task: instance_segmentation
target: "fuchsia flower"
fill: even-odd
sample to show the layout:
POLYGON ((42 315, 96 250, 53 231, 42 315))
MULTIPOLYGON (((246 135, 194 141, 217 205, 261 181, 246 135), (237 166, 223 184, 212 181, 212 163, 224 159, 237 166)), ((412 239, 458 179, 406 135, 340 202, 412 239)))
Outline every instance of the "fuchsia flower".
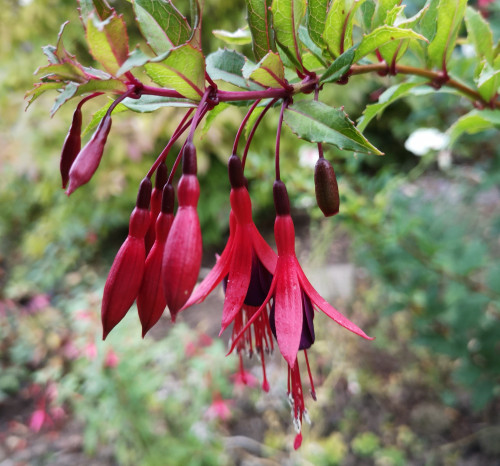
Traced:
POLYGON ((168 175, 168 170, 166 165, 163 161, 158 167, 156 171, 156 176, 155 185, 151 195, 150 210, 150 224, 145 238, 146 252, 149 253, 155 241, 156 221, 161 209, 163 189, 167 181, 168 175))
POLYGON ((74 113, 72 123, 64 142, 60 162, 60 170, 62 181, 62 188, 65 189, 69 180, 69 173, 73 163, 81 149, 81 140, 82 114, 81 107, 79 104, 74 113))
POLYGON ((202 240, 199 220, 196 208, 200 193, 199 185, 196 175, 197 171, 196 150, 193 143, 189 142, 184 145, 183 156, 183 173, 178 185, 178 209, 165 245, 162 269, 162 279, 166 302, 169 308, 173 322, 175 321, 176 315, 189 298, 196 283, 201 265, 202 251, 202 240))
POLYGON ((137 296, 142 282, 145 265, 146 256, 144 238, 148 228, 150 219, 148 210, 151 194, 151 182, 149 178, 144 178, 140 186, 135 208, 131 214, 129 226, 129 234, 116 256, 107 279, 104 290, 101 313, 103 329, 103 340, 109 333, 123 318, 131 307, 137 296))
MULTIPOLYGON (((182 309, 201 302, 224 280, 225 284, 225 298, 223 310, 221 334, 234 320, 233 335, 238 333, 261 305, 267 294, 272 280, 272 275, 276 266, 277 256, 261 236, 253 222, 251 202, 247 188, 240 159, 235 155, 230 157, 228 166, 231 185, 230 201, 232 210, 230 216, 230 235, 224 251, 211 271, 194 292, 182 309)), ((267 391, 269 387, 265 372, 264 352, 268 352, 273 349, 272 336, 266 314, 253 322, 254 343, 252 345, 252 333, 250 329, 238 346, 239 353, 246 349, 251 356, 254 346, 261 358, 264 376, 263 388, 267 391)), ((241 364, 240 371, 244 370, 241 364)))
POLYGON ((142 333, 143 337, 156 323, 160 318, 166 307, 166 302, 161 280, 162 272, 162 265, 165 246, 171 226, 174 220, 174 190, 171 184, 166 184, 163 189, 163 198, 161 204, 161 211, 156 220, 156 238, 146 260, 144 273, 141 286, 137 298, 137 303, 138 311, 142 327, 142 333))
MULTIPOLYGON (((78 154, 74 160, 69 171, 69 185, 66 194, 70 196, 76 189, 85 184, 92 178, 100 163, 109 132, 110 132, 112 120, 108 113, 101 121, 97 129, 90 140, 78 154)), ((63 180, 63 185, 65 180, 65 174, 62 172, 63 180)))

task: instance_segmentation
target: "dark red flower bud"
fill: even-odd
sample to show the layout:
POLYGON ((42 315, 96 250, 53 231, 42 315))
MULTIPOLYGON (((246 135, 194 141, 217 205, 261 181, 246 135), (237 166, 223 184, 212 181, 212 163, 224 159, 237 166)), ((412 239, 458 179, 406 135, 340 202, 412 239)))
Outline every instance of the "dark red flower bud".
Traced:
POLYGON ((69 172, 72 165, 81 149, 81 139, 82 117, 82 112, 80 107, 78 105, 73 115, 73 120, 63 145, 60 163, 60 170, 62 181, 62 188, 65 189, 69 180, 69 172))
POLYGON ((158 167, 156 173, 155 187, 152 192, 151 198, 150 225, 145 238, 146 252, 148 254, 152 247, 155 241, 155 226, 158 215, 160 212, 162 200, 162 193, 168 177, 168 170, 166 165, 163 161, 158 167))
POLYGON ((174 190, 171 184, 164 186, 161 211, 156 220, 156 238, 151 250, 147 256, 142 283, 137 298, 137 303, 138 311, 142 326, 142 337, 156 324, 165 310, 166 304, 161 278, 162 264, 165 246, 166 241, 174 219, 173 211, 174 209, 174 190))
POLYGON ((315 166, 314 178, 315 184, 315 191, 317 203, 323 214, 327 217, 335 215, 339 212, 339 195, 338 186, 334 170, 330 162, 323 158, 319 158, 315 166))
POLYGON ((107 279, 104 290, 101 313, 103 328, 103 340, 109 333, 124 317, 132 305, 138 294, 143 277, 146 255, 145 251, 144 238, 148 228, 150 219, 148 210, 151 193, 151 181, 146 177, 141 183, 137 200, 136 206, 131 215, 129 225, 129 234, 116 256, 107 279), (144 199, 148 200, 144 207, 144 199))
POLYGON ((233 155, 229 158, 228 165, 229 178, 231 186, 234 189, 246 186, 246 180, 243 173, 243 169, 241 161, 238 156, 233 155))
POLYGON ((273 185, 273 195, 276 213, 280 216, 290 215, 290 203, 285 184, 281 180, 276 180, 273 185))
POLYGON ((185 145, 183 150, 182 169, 183 174, 187 174, 196 175, 197 173, 197 161, 196 148, 192 142, 187 142, 185 145))
POLYGON ((163 260, 162 274, 163 286, 166 301, 174 322, 177 313, 188 300, 196 283, 201 265, 202 249, 202 241, 199 220, 196 208, 200 193, 198 180, 194 174, 183 174, 178 184, 178 197, 179 207, 167 239, 163 260))
POLYGON ((80 152, 74 161, 69 172, 69 186, 66 192, 67 196, 71 194, 79 187, 85 184, 90 180, 97 169, 100 163, 105 145, 111 126, 111 116, 105 116, 101 121, 97 129, 90 140, 80 152))

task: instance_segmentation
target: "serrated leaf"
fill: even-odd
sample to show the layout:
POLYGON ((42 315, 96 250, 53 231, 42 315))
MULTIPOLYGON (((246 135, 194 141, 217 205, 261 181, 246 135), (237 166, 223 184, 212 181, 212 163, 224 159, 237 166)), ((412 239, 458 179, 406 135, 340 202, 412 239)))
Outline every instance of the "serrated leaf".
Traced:
POLYGON ((423 36, 410 29, 401 29, 390 26, 381 26, 370 33, 364 36, 356 51, 354 60, 355 62, 362 58, 368 54, 373 52, 378 48, 385 44, 389 43, 392 41, 403 39, 415 39, 427 42, 427 39, 423 36))
POLYGON ((194 103, 185 99, 148 95, 143 95, 138 99, 126 98, 121 102, 124 106, 133 111, 139 113, 150 113, 164 107, 175 107, 188 108, 197 107, 194 103))
POLYGON ((52 117, 62 105, 72 98, 75 94, 78 88, 77 84, 73 83, 69 83, 57 98, 50 112, 52 117))
POLYGON ((436 33, 428 48, 428 56, 430 64, 444 70, 454 48, 457 36, 464 16, 467 0, 440 0, 437 12, 437 26, 436 33))
MULTIPOLYGON (((314 43, 309 34, 307 28, 301 25, 299 28, 299 38, 302 43, 314 56, 321 63, 323 67, 327 67, 327 64, 323 58, 322 54, 322 50, 314 43)), ((307 66, 306 67, 307 69, 311 69, 307 66)))
POLYGON ((307 15, 306 22, 309 35, 313 42, 321 49, 325 48, 325 43, 323 38, 323 34, 325 27, 330 0, 309 0, 307 7, 307 15))
MULTIPOLYGON (((102 119, 106 114, 109 108, 113 104, 113 100, 111 100, 92 115, 92 119, 82 133, 82 138, 83 138, 96 128, 102 119)), ((120 103, 113 109, 112 114, 123 113, 121 112, 127 111, 127 107, 120 103)))
POLYGON ((488 22, 483 17, 481 13, 468 6, 465 13, 465 21, 469 40, 474 45, 477 55, 481 58, 485 58, 489 64, 493 64, 493 56, 494 48, 492 32, 488 22))
POLYGON ((323 37, 326 43, 328 52, 335 58, 342 54, 346 50, 350 48, 353 44, 352 38, 353 22, 356 11, 365 0, 333 0, 327 16, 323 37))
POLYGON ((246 79, 250 79, 264 87, 281 87, 284 83, 284 68, 281 60, 279 54, 270 51, 258 64, 250 65, 247 62, 243 68, 243 77, 246 79))
POLYGON ((45 92, 51 90, 55 90, 60 89, 63 84, 59 82, 49 82, 47 83, 36 83, 32 89, 25 94, 25 98, 31 97, 28 102, 26 109, 41 95, 45 92))
POLYGON ((201 50, 201 34, 202 14, 202 10, 203 4, 200 4, 199 0, 190 0, 191 23, 191 34, 189 42, 194 48, 201 50))
POLYGON ((327 143, 332 144, 343 150, 350 150, 370 154, 382 155, 382 153, 369 142, 357 129, 342 109, 332 108, 321 102, 315 101, 299 101, 286 109, 284 119, 287 124, 297 136, 311 142, 318 143, 327 143))
POLYGON ((89 15, 95 12, 100 20, 104 20, 112 14, 114 10, 109 6, 105 0, 78 0, 80 13, 80 18, 83 24, 84 28, 86 28, 89 15))
POLYGON ((169 52, 165 52, 164 54, 153 57, 151 57, 143 52, 138 48, 132 51, 126 61, 125 61, 115 75, 118 77, 127 72, 137 67, 143 66, 147 63, 152 62, 158 62, 162 61, 167 57, 169 52))
POLYGON ((273 32, 271 27, 272 23, 272 17, 270 9, 269 11, 270 0, 246 0, 247 10, 247 19, 251 33, 253 50, 256 60, 259 61, 270 51, 276 51, 276 47, 274 41, 273 32))
POLYGON ((500 112, 492 110, 483 110, 479 111, 475 109, 463 116, 458 120, 448 129, 447 133, 449 136, 449 141, 450 147, 454 145, 458 138, 464 133, 473 134, 500 126, 500 112))
POLYGON ((245 64, 245 56, 233 50, 220 49, 206 57, 206 71, 213 80, 222 80, 229 83, 244 89, 250 88, 249 84, 243 76, 242 70, 245 64))
POLYGON ((156 54, 161 55, 171 49, 172 47, 181 45, 187 42, 191 35, 191 28, 186 19, 177 9, 170 0, 133 0, 133 6, 137 21, 142 34, 147 41, 149 45, 156 54))
POLYGON ((497 57, 496 63, 495 67, 491 66, 485 59, 480 66, 482 67, 479 75, 475 81, 479 92, 482 98, 487 102, 488 102, 495 96, 498 91, 499 84, 500 80, 500 58, 497 57))
MULTIPOLYGON (((273 24, 273 28, 276 40, 282 48, 287 50, 287 55, 296 58, 292 61, 296 64, 301 64, 301 59, 300 44, 298 36, 299 27, 306 13, 306 8, 307 4, 306 0, 273 0, 272 4, 273 24)), ((298 69, 302 69, 301 65, 298 69)))
POLYGON ((337 58, 324 73, 321 77, 320 80, 321 83, 335 82, 337 81, 348 72, 354 60, 356 50, 357 46, 353 46, 337 58))
POLYGON ((361 131, 363 131, 374 117, 381 114, 389 105, 408 94, 414 88, 422 84, 418 82, 405 82, 393 86, 389 88, 381 94, 378 103, 367 106, 362 115, 358 121, 357 128, 361 131))
POLYGON ((118 70, 127 59, 129 53, 128 42, 128 36, 125 24, 121 16, 117 16, 113 10, 113 14, 102 22, 95 15, 91 15, 88 20, 86 34, 90 52, 96 61, 98 61, 110 74, 115 75, 118 70))
POLYGON ((244 29, 240 28, 233 32, 222 30, 213 30, 212 32, 214 36, 228 44, 233 45, 243 45, 248 44, 252 42, 252 37, 249 29, 244 29))
POLYGON ((79 66, 69 62, 64 63, 52 64, 45 66, 41 67, 36 70, 35 75, 41 79, 48 77, 53 80, 59 80, 64 81, 66 80, 78 82, 84 82, 87 78, 83 70, 79 66))
POLYGON ((146 71, 152 80, 161 86, 174 89, 185 97, 194 100, 199 100, 203 94, 205 79, 205 67, 204 58, 202 52, 189 44, 172 49, 166 59, 159 63, 149 63, 145 65, 146 71))

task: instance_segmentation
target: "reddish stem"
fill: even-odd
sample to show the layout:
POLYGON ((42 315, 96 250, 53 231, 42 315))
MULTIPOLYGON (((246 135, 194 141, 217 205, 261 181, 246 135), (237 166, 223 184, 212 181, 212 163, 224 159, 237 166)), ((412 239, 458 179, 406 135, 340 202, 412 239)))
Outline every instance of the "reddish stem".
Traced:
POLYGON ((288 106, 288 100, 284 100, 281 108, 280 115, 278 123, 276 139, 275 154, 275 166, 276 180, 279 181, 280 179, 279 154, 280 156, 280 139, 284 113, 285 108, 288 106))
POLYGON ((238 145, 243 129, 245 126, 249 118, 258 104, 262 101, 260 99, 255 101, 253 105, 252 105, 242 121, 237 132, 234 142, 232 151, 232 155, 236 155, 237 153, 237 149, 238 145))

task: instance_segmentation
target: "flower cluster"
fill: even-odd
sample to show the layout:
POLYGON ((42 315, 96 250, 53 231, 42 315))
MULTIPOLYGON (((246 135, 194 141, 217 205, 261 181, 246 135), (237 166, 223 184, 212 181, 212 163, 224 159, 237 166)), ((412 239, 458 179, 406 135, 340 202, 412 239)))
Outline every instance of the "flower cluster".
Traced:
MULTIPOLYGON (((301 424, 309 419, 305 406, 298 354, 303 352, 313 399, 315 392, 307 352, 315 340, 314 319, 315 311, 321 311, 341 326, 364 338, 370 339, 364 332, 323 299, 308 281, 296 257, 294 227, 287 190, 279 175, 279 141, 284 110, 289 103, 285 98, 281 110, 276 145, 276 180, 272 186, 276 216, 274 229, 277 253, 265 241, 253 221, 251 200, 244 172, 244 162, 255 127, 247 141, 243 159, 236 155, 239 136, 255 105, 248 112, 237 135, 232 154, 228 160, 228 172, 231 189, 229 195, 231 209, 227 244, 210 272, 196 288, 202 257, 202 238, 197 210, 200 192, 197 176, 197 155, 193 140, 194 131, 206 112, 216 105, 216 89, 210 87, 205 93, 193 117, 188 121, 192 111, 188 111, 169 143, 140 184, 136 204, 130 218, 129 233, 115 258, 105 285, 101 311, 104 339, 124 317, 136 300, 143 336, 156 324, 167 307, 174 322, 177 314, 201 302, 220 284, 225 292, 220 334, 232 325, 230 352, 237 351, 240 364, 238 379, 244 382, 248 379, 243 363, 244 357, 256 355, 262 366, 262 389, 269 392, 269 383, 266 373, 266 359, 276 345, 288 366, 288 394, 297 435, 293 447, 298 448, 302 441, 301 424), (165 160, 171 147, 189 126, 190 132, 169 174, 165 160), (177 186, 177 211, 175 205, 174 175, 178 165, 183 167, 177 186), (151 179, 155 172, 157 177, 153 190, 151 179)), ((93 136, 84 148, 80 150, 81 103, 77 109, 63 149, 61 160, 61 175, 68 194, 89 181, 99 165, 111 124, 110 111, 106 114, 93 136)), ((339 209, 338 188, 333 167, 324 157, 319 144, 319 158, 315 167, 315 181, 317 204, 326 216, 336 215, 339 209)), ((140 95, 140 89, 131 89, 128 96, 140 95)), ((270 108, 270 103, 257 121, 270 108)))

